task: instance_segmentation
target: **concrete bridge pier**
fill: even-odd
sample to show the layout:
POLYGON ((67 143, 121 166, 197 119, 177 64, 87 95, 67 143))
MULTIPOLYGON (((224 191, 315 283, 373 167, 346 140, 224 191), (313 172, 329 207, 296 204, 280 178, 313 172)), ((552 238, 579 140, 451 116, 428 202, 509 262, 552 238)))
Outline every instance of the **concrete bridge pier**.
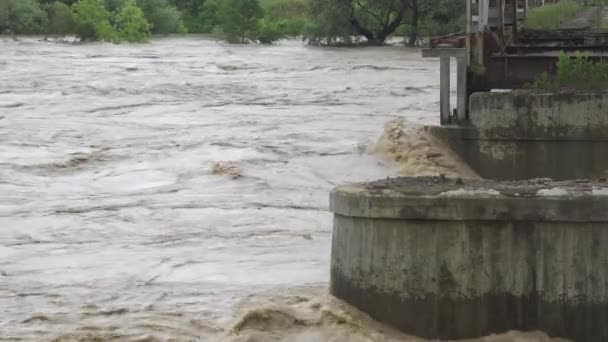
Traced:
POLYGON ((339 187, 331 195, 331 208, 335 214, 331 271, 331 293, 356 306, 378 320, 398 328, 407 333, 430 339, 458 339, 473 338, 514 330, 547 332, 550 336, 568 338, 577 341, 608 341, 608 243, 608 184, 538 181, 507 182, 465 181, 436 178, 405 178, 339 187))

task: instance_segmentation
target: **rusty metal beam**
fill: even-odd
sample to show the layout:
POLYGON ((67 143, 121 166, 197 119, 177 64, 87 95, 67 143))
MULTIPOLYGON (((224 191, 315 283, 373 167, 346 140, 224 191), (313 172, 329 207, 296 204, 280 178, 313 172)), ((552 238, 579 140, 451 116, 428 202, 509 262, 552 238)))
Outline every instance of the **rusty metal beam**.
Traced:
MULTIPOLYGON (((484 75, 476 75, 472 74, 469 83, 470 92, 487 91, 491 89, 517 89, 521 88, 537 79, 543 73, 551 73, 555 72, 557 62, 558 58, 556 53, 552 54, 543 54, 511 55, 500 55, 490 56, 486 64, 484 75)), ((598 61, 604 61, 608 60, 608 55, 603 54, 597 55, 590 55, 588 59, 598 61)))

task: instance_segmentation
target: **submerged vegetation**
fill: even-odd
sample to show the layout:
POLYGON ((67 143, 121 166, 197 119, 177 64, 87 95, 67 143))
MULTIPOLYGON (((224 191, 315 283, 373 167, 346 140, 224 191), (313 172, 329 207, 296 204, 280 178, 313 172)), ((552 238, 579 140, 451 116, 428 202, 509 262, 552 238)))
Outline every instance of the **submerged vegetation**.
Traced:
POLYGON ((416 45, 422 37, 461 31, 464 27, 464 2, 448 0, 221 0, 0 0, 0 33, 11 34, 41 34, 61 36, 70 35, 77 36, 81 41, 144 42, 152 34, 191 33, 211 33, 224 37, 228 42, 269 44, 286 37, 302 37, 310 43, 318 45, 349 45, 359 43, 383 45, 390 36, 403 36, 405 44, 416 45))
POLYGON ((555 29, 573 17, 583 9, 583 6, 578 2, 574 0, 562 0, 560 2, 539 7, 530 10, 527 14, 524 25, 526 29, 555 29))
POLYGON ((573 89, 578 90, 599 90, 608 88, 608 63, 604 62, 598 62, 590 60, 588 56, 579 52, 573 56, 569 56, 561 51, 558 62, 555 75, 551 75, 544 73, 530 85, 531 89, 556 91, 565 89, 569 90, 573 89))
POLYGON ((405 43, 412 46, 416 45, 420 37, 451 33, 465 30, 465 2, 449 0, 362 0, 358 1, 346 0, 310 0, 311 15, 313 19, 305 29, 304 33, 311 43, 321 45, 344 44, 349 45, 357 42, 362 36, 366 44, 383 45, 389 36, 400 35, 406 37, 405 43))

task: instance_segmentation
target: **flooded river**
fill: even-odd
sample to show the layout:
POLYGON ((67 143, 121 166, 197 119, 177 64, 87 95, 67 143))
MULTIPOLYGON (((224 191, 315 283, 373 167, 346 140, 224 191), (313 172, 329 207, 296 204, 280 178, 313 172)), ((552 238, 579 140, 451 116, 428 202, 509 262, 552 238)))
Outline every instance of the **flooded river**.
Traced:
POLYGON ((236 318, 245 301, 262 303, 276 293, 289 293, 294 287, 312 297, 294 301, 305 302, 323 292, 328 281, 331 226, 327 193, 338 183, 367 180, 395 175, 397 170, 368 151, 382 133, 384 123, 398 116, 425 123, 437 120, 438 63, 421 59, 419 51, 398 47, 346 49, 310 48, 295 40, 272 46, 231 46, 198 37, 155 39, 147 45, 69 45, 39 42, 34 37, 15 42, 6 38, 0 42, 0 340, 214 340, 236 318))
POLYGON ((328 212, 328 193, 336 184, 392 176, 396 171, 366 151, 380 136, 385 122, 398 115, 423 120, 435 120, 438 74, 436 61, 421 60, 419 51, 402 48, 330 49, 310 48, 295 40, 274 46, 232 46, 203 39, 157 39, 146 45, 93 44, 78 46, 37 42, 34 38, 15 42, 4 39, 0 44, 0 267, 0 329, 6 337, 33 338, 101 328, 115 331, 196 337, 207 328, 213 330, 235 317, 237 303, 248 296, 294 286, 322 286, 328 282, 331 218, 328 212), (229 165, 237 175, 212 174, 217 165, 229 165))

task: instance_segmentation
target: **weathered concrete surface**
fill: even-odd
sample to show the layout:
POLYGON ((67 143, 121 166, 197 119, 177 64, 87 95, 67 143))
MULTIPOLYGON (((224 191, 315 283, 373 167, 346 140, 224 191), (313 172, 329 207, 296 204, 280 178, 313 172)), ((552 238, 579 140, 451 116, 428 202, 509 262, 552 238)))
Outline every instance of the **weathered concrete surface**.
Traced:
POLYGON ((608 341, 608 262, 608 183, 553 183, 546 181, 531 181, 518 183, 458 182, 451 180, 424 178, 420 179, 400 179, 337 188, 331 195, 331 206, 335 216, 332 251, 331 292, 358 307, 380 321, 393 325, 408 333, 431 339, 450 339, 471 338, 513 330, 543 330, 552 336, 584 341, 608 341))
POLYGON ((470 96, 470 117, 471 125, 478 130, 480 139, 507 140, 516 139, 525 140, 562 140, 566 141, 591 140, 608 140, 608 93, 541 93, 530 91, 512 91, 514 92, 484 93, 477 93, 470 96))
POLYGON ((608 93, 569 93, 547 94, 524 91, 501 93, 481 93, 473 94, 470 99, 470 127, 428 127, 429 132, 444 141, 481 176, 488 179, 513 180, 547 177, 559 180, 579 178, 604 178, 608 167, 608 93))

